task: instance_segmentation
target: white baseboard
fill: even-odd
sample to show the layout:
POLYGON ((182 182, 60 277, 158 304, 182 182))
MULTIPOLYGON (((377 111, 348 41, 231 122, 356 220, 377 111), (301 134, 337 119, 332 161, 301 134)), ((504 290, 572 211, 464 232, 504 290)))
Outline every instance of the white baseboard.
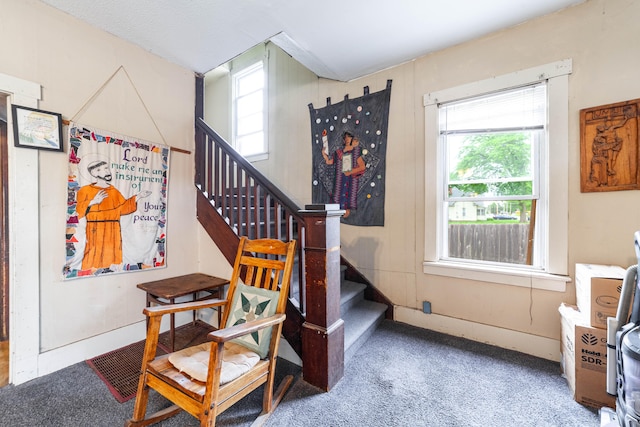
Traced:
POLYGON ((492 326, 435 314, 426 314, 421 311, 397 305, 394 309, 394 319, 399 322, 405 323, 415 326, 496 346, 554 361, 560 362, 560 342, 557 340, 492 326))
POLYGON ((42 353, 38 356, 38 377, 46 375, 72 365, 114 350, 145 338, 145 322, 143 321, 99 335, 42 353))
MULTIPOLYGON (((58 348, 39 354, 38 359, 38 367, 37 376, 40 377, 54 372, 80 362, 84 361, 144 339, 146 336, 146 321, 139 322, 58 348)), ((192 320, 191 313, 178 313, 176 316, 176 327, 186 324, 192 320)), ((169 329, 169 316, 162 320, 161 329, 162 332, 169 329)))

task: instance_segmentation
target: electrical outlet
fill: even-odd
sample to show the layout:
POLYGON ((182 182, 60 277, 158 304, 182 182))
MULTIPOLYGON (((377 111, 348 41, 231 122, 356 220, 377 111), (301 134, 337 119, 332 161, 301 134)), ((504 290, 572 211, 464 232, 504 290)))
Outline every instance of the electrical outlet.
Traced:
POLYGON ((423 301, 423 312, 426 314, 430 314, 432 313, 431 306, 431 302, 427 301, 423 301))

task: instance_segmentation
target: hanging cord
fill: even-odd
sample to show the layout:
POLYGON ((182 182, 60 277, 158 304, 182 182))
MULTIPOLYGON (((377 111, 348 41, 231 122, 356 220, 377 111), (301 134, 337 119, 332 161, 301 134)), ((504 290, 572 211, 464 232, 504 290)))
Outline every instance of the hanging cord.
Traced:
MULTIPOLYGON (((127 71, 122 64, 115 71, 92 96, 88 99, 71 119, 70 121, 75 121, 78 116, 97 98, 116 75, 122 70, 124 73, 149 117, 154 125, 164 144, 170 147, 171 150, 187 154, 192 153, 189 151, 169 146, 169 145, 164 138, 163 135, 140 94, 127 71)), ((65 124, 68 124, 68 120, 65 124)))

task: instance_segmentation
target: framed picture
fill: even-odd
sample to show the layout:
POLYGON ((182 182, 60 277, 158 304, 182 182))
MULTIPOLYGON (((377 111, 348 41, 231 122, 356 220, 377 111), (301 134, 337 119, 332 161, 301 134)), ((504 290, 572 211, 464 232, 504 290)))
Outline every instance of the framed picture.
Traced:
POLYGON ((640 189, 640 138, 639 125, 640 99, 599 106, 580 110, 580 140, 581 162, 580 178, 581 192, 598 192, 640 189))
POLYGON ((12 105, 12 109, 14 136, 14 146, 19 147, 31 148, 54 151, 63 151, 62 125, 62 118, 60 114, 27 107, 16 105, 12 105))

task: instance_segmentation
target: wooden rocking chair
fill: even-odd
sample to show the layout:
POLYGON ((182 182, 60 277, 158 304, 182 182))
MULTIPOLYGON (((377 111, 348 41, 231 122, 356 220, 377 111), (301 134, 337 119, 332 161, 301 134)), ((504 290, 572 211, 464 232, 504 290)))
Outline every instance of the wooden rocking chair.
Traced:
POLYGON ((262 411, 254 425, 263 423, 274 410, 293 379, 291 375, 283 379, 274 397, 273 388, 277 355, 295 254, 295 240, 287 243, 278 240, 266 239, 249 240, 243 236, 240 241, 226 300, 219 299, 144 308, 149 321, 140 379, 132 418, 126 421, 125 426, 146 426, 168 418, 184 410, 199 419, 201 426, 215 426, 217 415, 265 383, 262 411), (209 342, 166 355, 156 357, 161 318, 166 314, 213 307, 223 309, 222 328, 208 334, 209 342), (175 404, 145 418, 150 388, 153 389, 175 404))

